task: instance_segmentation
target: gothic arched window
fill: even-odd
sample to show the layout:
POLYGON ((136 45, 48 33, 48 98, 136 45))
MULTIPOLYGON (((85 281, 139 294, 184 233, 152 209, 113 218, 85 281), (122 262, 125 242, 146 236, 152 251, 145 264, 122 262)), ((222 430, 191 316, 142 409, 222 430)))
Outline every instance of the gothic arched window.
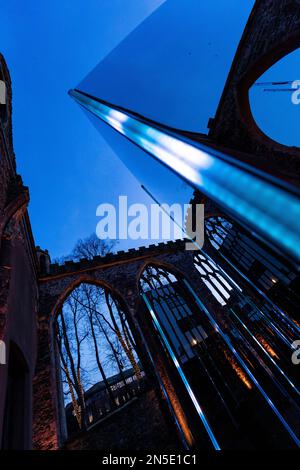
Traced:
POLYGON ((201 326, 195 313, 195 306, 188 298, 181 280, 176 277, 171 273, 161 268, 153 266, 147 266, 141 276, 140 281, 141 290, 158 317, 158 321, 167 332, 167 334, 171 339, 177 355, 183 363, 194 357, 193 347, 200 341, 206 338, 207 334, 201 326))
POLYGON ((65 301, 56 318, 54 328, 61 375, 61 389, 64 396, 64 401, 67 429, 69 436, 80 430, 87 428, 130 400, 138 393, 142 386, 144 374, 136 352, 136 345, 127 320, 127 311, 119 298, 106 288, 86 283, 82 283, 72 291, 65 301))
MULTIPOLYGON (((227 276, 222 273, 217 265, 213 260, 206 257, 202 254, 197 254, 194 259, 194 263, 196 268, 201 276, 203 281, 217 300, 223 307, 227 302, 230 297, 233 286, 226 279, 227 276)), ((233 281, 230 282, 233 283, 233 281)))

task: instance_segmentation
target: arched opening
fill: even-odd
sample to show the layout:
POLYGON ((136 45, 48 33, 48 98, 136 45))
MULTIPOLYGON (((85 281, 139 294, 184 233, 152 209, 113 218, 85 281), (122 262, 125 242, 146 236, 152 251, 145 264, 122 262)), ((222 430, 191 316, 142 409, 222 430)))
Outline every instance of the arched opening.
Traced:
POLYGON ((26 404, 30 398, 30 387, 28 369, 25 358, 16 344, 11 342, 9 346, 8 368, 7 379, 6 393, 5 410, 2 437, 2 449, 13 450, 24 450, 29 448, 30 444, 30 438, 29 431, 31 423, 26 404))
POLYGON ((204 305, 198 302, 197 296, 186 280, 182 276, 175 274, 159 266, 147 265, 140 278, 140 288, 141 294, 151 318, 156 334, 162 346, 170 371, 173 375, 172 379, 188 420, 188 425, 200 447, 217 449, 231 447, 229 440, 233 438, 233 431, 229 409, 223 397, 220 401, 221 393, 225 394, 225 383, 228 388, 227 393, 234 395, 238 386, 240 393, 250 385, 241 371, 244 381, 236 380, 235 372, 231 368, 230 361, 235 362, 231 352, 226 346, 216 330, 215 325, 206 314, 204 305), (223 436, 220 432, 221 428, 226 430, 223 436))
POLYGON ((300 146, 298 127, 300 107, 300 78, 299 71, 300 47, 280 59, 259 77, 249 90, 249 102, 253 118, 257 126, 267 139, 275 141, 284 146, 300 146))
POLYGON ((59 386, 63 398, 68 438, 74 436, 81 431, 86 431, 113 413, 120 410, 144 390, 145 382, 145 375, 138 357, 135 340, 128 323, 128 312, 121 298, 104 286, 83 282, 73 289, 64 302, 58 313, 54 323, 54 331, 56 351, 60 369, 59 386))
MULTIPOLYGON (((288 345, 293 335, 284 321, 278 317, 274 319, 270 313, 261 309, 209 256, 202 252, 195 255, 195 266, 199 275, 199 291, 194 288, 187 279, 161 266, 147 265, 140 277, 140 291, 153 326, 153 331, 162 347, 161 351, 172 375, 172 380, 187 418, 188 425, 201 448, 225 449, 230 448, 291 447, 298 443, 298 432, 286 407, 286 396, 300 390, 299 379, 288 360, 290 352, 288 345), (202 282, 213 296, 200 286, 202 282), (281 335, 276 334, 280 328, 281 335)), ((300 404, 298 396, 294 411, 298 412, 300 404)))
POLYGON ((194 357, 193 345, 198 341, 202 341, 206 333, 199 327, 195 327, 189 320, 193 315, 192 306, 181 279, 170 272, 160 267, 148 265, 140 276, 140 286, 142 295, 146 303, 157 315, 157 325, 160 324, 164 330, 168 330, 168 334, 172 339, 172 343, 176 354, 182 363, 187 362, 190 358, 194 357))

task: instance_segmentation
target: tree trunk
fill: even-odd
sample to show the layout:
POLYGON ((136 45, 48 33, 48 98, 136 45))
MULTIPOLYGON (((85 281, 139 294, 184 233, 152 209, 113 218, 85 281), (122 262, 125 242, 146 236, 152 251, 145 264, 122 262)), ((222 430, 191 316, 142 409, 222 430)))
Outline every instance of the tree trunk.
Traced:
POLYGON ((64 343, 66 350, 67 355, 70 361, 70 365, 74 383, 74 387, 76 391, 78 397, 78 401, 81 409, 81 413, 83 418, 81 423, 84 428, 86 427, 85 418, 85 408, 84 397, 82 393, 83 388, 81 383, 79 381, 76 372, 76 370, 72 354, 70 348, 69 340, 68 339, 67 330, 63 314, 63 312, 60 313, 62 327, 63 337, 64 343))
POLYGON ((119 341, 133 368, 135 372, 135 374, 138 380, 142 379, 141 371, 136 361, 130 344, 127 344, 122 335, 115 319, 113 311, 111 305, 109 301, 109 297, 107 291, 105 291, 105 297, 109 312, 115 331, 119 341))

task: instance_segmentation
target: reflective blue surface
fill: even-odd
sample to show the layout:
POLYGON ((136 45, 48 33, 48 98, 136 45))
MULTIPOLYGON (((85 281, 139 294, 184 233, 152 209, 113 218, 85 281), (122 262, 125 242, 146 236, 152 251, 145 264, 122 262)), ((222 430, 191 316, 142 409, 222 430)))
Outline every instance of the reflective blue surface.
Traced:
POLYGON ((144 293, 142 296, 148 309, 153 321, 155 326, 161 337, 163 342, 165 345, 177 370, 192 401, 202 422, 209 437, 215 450, 221 450, 221 449, 212 430, 202 409, 193 391, 175 354, 155 314, 146 295, 144 293))
MULTIPOLYGON (((164 2, 153 14, 149 16, 121 42, 115 41, 116 47, 106 56, 99 54, 100 61, 76 87, 89 95, 100 97, 107 101, 137 112, 152 119, 173 127, 192 130, 196 132, 207 132, 207 124, 210 116, 214 116, 240 39, 255 0, 248 0, 237 3, 237 0, 219 0, 215 2, 208 0, 173 0, 164 2)), ((135 4, 151 4, 153 0, 141 1, 135 0, 135 4)), ((103 32, 98 30, 98 42, 103 42, 103 32)), ((118 0, 120 4, 127 4, 128 0, 118 0)), ((97 39, 93 46, 101 50, 101 45, 97 46, 97 39)), ((114 3, 115 1, 99 3, 114 3)), ((87 56, 91 55, 89 50, 87 56)))
POLYGON ((292 429, 273 402, 260 383, 241 356, 232 345, 228 336, 228 335, 223 332, 219 326, 205 306, 189 283, 184 279, 183 281, 191 293, 194 297, 201 310, 208 318, 211 323, 215 328, 227 345, 243 369, 247 374, 258 390, 263 397, 266 401, 274 413, 282 424, 297 446, 300 447, 300 441, 297 436, 292 429))
MULTIPOLYGON (((298 261, 300 260, 300 209, 299 198, 287 190, 260 173, 255 173, 244 165, 238 166, 227 156, 214 151, 209 147, 189 141, 180 135, 165 129, 160 125, 135 116, 130 113, 88 96, 76 90, 71 90, 70 95, 86 109, 173 171, 190 184, 208 196, 238 219, 245 223, 260 234, 267 240, 275 245, 298 261)), ((129 168, 134 174, 134 166, 129 168)))

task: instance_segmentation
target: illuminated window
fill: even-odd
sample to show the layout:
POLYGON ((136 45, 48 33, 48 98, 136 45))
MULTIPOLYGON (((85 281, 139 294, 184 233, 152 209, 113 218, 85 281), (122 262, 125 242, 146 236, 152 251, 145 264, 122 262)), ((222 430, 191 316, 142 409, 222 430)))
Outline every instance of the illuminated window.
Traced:
POLYGON ((194 259, 194 264, 200 275, 202 280, 217 300, 223 307, 227 302, 230 297, 230 294, 232 290, 232 287, 226 279, 216 264, 210 259, 201 254, 197 254, 194 259))
POLYGON ((278 282, 284 285, 289 285, 298 278, 296 272, 292 271, 290 266, 282 262, 258 243, 251 233, 247 231, 234 222, 229 222, 223 217, 212 217, 206 220, 205 225, 206 233, 211 244, 217 250, 224 256, 234 262, 234 265, 239 267, 242 272, 246 274, 249 279, 253 279, 260 287, 267 291, 274 287, 278 282))
POLYGON ((170 340, 178 357, 183 364, 195 356, 194 345, 206 339, 207 335, 200 323, 199 312, 195 311, 195 307, 187 295, 186 291, 181 279, 176 278, 173 274, 161 268, 152 266, 147 266, 140 279, 141 290, 147 297, 158 317, 159 321, 170 340))

